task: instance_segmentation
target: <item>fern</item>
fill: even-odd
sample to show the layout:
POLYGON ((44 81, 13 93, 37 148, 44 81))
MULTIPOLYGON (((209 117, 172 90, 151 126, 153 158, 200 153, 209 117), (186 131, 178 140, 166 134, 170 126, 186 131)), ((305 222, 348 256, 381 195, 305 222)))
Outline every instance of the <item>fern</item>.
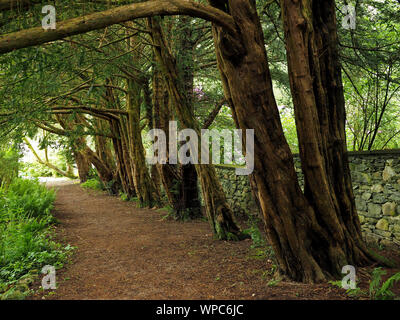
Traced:
POLYGON ((374 269, 371 275, 371 279, 369 288, 369 292, 371 299, 375 299, 376 293, 378 292, 381 282, 382 276, 386 274, 386 273, 387 272, 380 267, 374 269))
MULTIPOLYGON (((379 289, 379 285, 381 282, 381 276, 387 273, 384 271, 378 271, 380 272, 379 277, 379 283, 377 287, 375 287, 375 291, 373 293, 373 298, 376 300, 387 300, 395 298, 396 296, 391 290, 394 284, 398 281, 400 281, 400 272, 394 275, 384 282, 382 286, 379 289)), ((378 268, 374 270, 374 271, 378 269, 382 268, 378 268)), ((371 285, 372 283, 374 281, 371 281, 371 285)))

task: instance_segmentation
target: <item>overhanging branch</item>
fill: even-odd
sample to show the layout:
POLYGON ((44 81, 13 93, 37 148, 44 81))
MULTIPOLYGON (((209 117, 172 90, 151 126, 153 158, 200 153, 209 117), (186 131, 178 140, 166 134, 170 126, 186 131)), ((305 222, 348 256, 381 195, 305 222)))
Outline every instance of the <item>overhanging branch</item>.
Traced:
POLYGON ((101 29, 111 25, 133 20, 133 19, 164 15, 187 15, 204 19, 220 25, 235 34, 235 25, 232 17, 223 11, 210 6, 203 5, 194 1, 184 0, 151 0, 144 2, 131 4, 95 13, 80 17, 58 22, 56 29, 45 30, 41 27, 32 28, 4 35, 0 37, 0 53, 6 53, 14 50, 37 45, 62 39, 71 36, 84 33, 95 30, 101 29))

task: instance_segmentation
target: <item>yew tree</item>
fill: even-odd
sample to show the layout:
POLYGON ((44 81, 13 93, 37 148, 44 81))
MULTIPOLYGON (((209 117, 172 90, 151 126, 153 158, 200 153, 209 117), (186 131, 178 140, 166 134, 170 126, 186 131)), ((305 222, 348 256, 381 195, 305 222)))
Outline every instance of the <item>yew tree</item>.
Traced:
MULTIPOLYGON (((334 0, 318 1, 314 0, 281 0, 280 4, 286 43, 289 75, 298 133, 300 154, 305 180, 304 193, 300 187, 294 167, 293 155, 285 138, 273 90, 263 31, 255 0, 210 0, 208 5, 186 0, 153 0, 121 6, 115 8, 60 22, 55 30, 44 31, 39 27, 0 36, 0 54, 17 49, 41 44, 138 18, 168 15, 188 15, 212 21, 216 56, 226 98, 238 129, 255 129, 255 143, 254 148, 255 168, 250 180, 264 218, 268 239, 275 252, 280 273, 296 281, 317 282, 339 276, 344 265, 364 266, 375 261, 379 258, 367 249, 362 239, 360 225, 356 212, 347 156, 345 129, 345 113, 343 91, 338 53, 337 28, 334 0)), ((214 175, 209 169, 197 167, 200 179, 206 180, 214 175)), ((169 93, 176 94, 176 100, 181 99, 181 94, 171 87, 169 93)), ((190 117, 183 116, 187 127, 190 123, 190 117)), ((180 112, 184 115, 191 112, 182 108, 180 112)), ((183 101, 182 107, 189 107, 183 101)), ((227 231, 235 228, 228 226, 227 231)))

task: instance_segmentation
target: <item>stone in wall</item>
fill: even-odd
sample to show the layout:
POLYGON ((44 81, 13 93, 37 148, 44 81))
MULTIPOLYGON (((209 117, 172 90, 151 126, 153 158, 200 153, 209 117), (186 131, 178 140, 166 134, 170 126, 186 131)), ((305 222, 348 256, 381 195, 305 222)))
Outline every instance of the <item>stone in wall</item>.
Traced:
POLYGON ((349 158, 352 177, 354 189, 356 204, 365 238, 368 241, 388 245, 398 245, 400 244, 394 232, 400 228, 400 219, 391 219, 398 216, 400 212, 400 154, 398 151, 388 152, 379 152, 349 153, 349 158))
MULTIPOLYGON (((389 244, 400 245, 400 150, 394 150, 390 151, 358 152, 349 152, 349 159, 355 199, 356 204, 363 232, 367 241, 388 245, 389 244)), ((236 215, 241 216, 249 213, 254 214, 258 214, 258 210, 252 195, 248 176, 237 176, 235 172, 235 168, 222 166, 217 166, 216 169, 227 197, 228 201, 236 215)), ((299 158, 296 154, 294 157, 296 170, 301 187, 303 188, 303 176, 299 158)))

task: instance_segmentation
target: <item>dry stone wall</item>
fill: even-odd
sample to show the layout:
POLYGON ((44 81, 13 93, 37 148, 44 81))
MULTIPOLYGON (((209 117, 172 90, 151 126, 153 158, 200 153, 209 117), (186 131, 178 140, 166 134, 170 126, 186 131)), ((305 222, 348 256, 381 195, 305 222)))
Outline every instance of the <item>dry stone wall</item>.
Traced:
MULTIPOLYGON (((349 157, 355 200, 361 223, 364 237, 369 242, 387 246, 400 246, 400 150, 390 150, 388 151, 354 152, 349 152, 349 157)), ((216 170, 227 196, 229 202, 234 211, 238 215, 243 215, 247 213, 257 214, 257 207, 253 198, 248 177, 246 176, 236 176, 235 169, 230 167, 218 166, 216 170)), ((301 185, 303 180, 299 159, 295 155, 295 164, 301 185)))

